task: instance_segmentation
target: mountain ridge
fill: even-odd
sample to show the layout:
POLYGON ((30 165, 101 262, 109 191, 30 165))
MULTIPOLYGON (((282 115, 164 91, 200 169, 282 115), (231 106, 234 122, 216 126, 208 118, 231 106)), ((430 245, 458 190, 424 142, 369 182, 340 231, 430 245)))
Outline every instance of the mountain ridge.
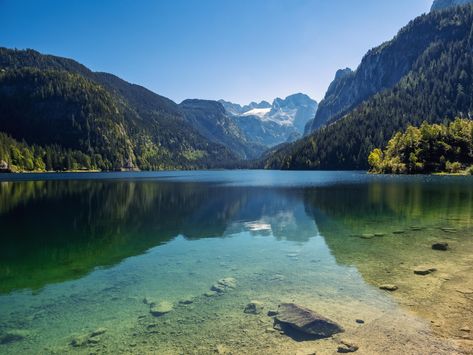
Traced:
MULTIPOLYGON (((394 87, 380 91, 340 116, 301 140, 282 147, 261 161, 261 167, 277 169, 322 169, 329 170, 368 169, 368 155, 374 148, 384 146, 394 133, 405 128, 409 125, 419 125, 424 121, 431 123, 439 123, 451 121, 457 117, 473 118, 473 79, 471 75, 473 71, 473 5, 460 7, 454 7, 441 11, 434 11, 419 17, 408 24, 393 41, 397 41, 408 38, 416 43, 419 35, 432 40, 418 57, 410 70, 394 87), (423 33, 429 31, 434 33, 423 33)), ((398 48, 413 46, 412 42, 408 41, 398 48)), ((377 51, 383 51, 387 46, 379 46, 377 51)), ((404 51, 398 51, 397 56, 405 56, 404 51)))

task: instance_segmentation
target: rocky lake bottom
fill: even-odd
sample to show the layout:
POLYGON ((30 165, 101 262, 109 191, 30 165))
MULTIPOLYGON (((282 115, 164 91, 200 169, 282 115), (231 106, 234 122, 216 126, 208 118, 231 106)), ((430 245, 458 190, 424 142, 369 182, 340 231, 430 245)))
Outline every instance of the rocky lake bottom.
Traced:
POLYGON ((454 177, 373 177, 360 173, 214 172, 143 176, 85 179, 13 181, 0 182, 0 220, 3 248, 0 256, 0 354, 144 354, 328 354, 352 352, 358 354, 467 354, 473 352, 473 185, 468 178, 454 177))

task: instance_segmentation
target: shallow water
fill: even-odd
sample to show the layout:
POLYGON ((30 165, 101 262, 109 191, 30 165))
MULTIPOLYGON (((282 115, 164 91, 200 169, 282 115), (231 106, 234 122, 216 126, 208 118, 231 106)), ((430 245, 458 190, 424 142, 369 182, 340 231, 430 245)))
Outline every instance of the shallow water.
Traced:
MULTIPOLYGON (((446 261, 467 258, 473 242, 473 183, 468 177, 411 177, 371 176, 356 172, 335 172, 206 171, 193 172, 93 174, 7 175, 0 178, 0 220, 2 247, 0 251, 0 340, 0 353, 171 353, 292 353, 301 348, 318 347, 325 341, 302 342, 272 330, 272 320, 265 312, 288 300, 309 307, 341 324, 348 334, 353 334, 388 315, 402 324, 419 322, 428 329, 432 320, 421 314, 408 314, 403 300, 377 288, 380 284, 395 281, 408 289, 418 282, 411 270, 418 264, 441 264, 446 261), (173 303, 173 311, 157 318, 150 314, 144 298, 173 303), (236 278, 237 286, 222 295, 206 296, 212 285, 223 277, 236 278), (244 314, 244 307, 251 299, 264 303, 264 312, 259 315, 244 314), (436 241, 448 241, 452 249, 444 254, 429 248, 436 241), (106 332, 91 339, 90 333, 104 327, 106 332), (87 339, 73 347, 74 339, 87 339), (7 338, 6 334, 20 334, 17 338, 7 338), (191 304, 179 304, 183 300, 192 300, 191 304)), ((321 349, 334 352, 336 345, 327 342, 321 349)))

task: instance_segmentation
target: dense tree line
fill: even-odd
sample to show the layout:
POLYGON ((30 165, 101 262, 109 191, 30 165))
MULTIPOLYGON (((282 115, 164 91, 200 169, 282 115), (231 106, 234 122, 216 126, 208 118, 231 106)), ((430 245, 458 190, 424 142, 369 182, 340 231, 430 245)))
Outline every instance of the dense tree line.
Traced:
POLYGON ((390 173, 405 174, 444 172, 457 173, 468 168, 468 173, 473 173, 473 120, 457 119, 447 125, 439 124, 429 124, 425 122, 419 127, 409 126, 405 132, 397 132, 389 142, 384 150, 377 148, 370 153, 368 160, 373 172, 378 173, 390 173))
POLYGON ((18 170, 54 170, 87 169, 114 170, 128 168, 146 170, 211 168, 233 162, 237 159, 226 147, 211 142, 203 137, 184 120, 176 104, 139 86, 130 84, 109 74, 94 73, 72 60, 50 56, 44 56, 34 51, 17 51, 0 48, 0 131, 20 142, 13 145, 25 148, 25 159, 15 159, 8 150, 1 152, 0 158, 18 170), (42 159, 44 164, 31 165, 27 150, 35 151, 37 163, 42 159))
POLYGON ((367 157, 375 147, 384 146, 394 133, 405 128, 409 125, 419 125, 424 121, 431 123, 445 123, 453 120, 457 117, 471 117, 473 110, 473 57, 471 49, 473 45, 473 6, 466 6, 449 11, 437 12, 424 16, 401 31, 419 31, 423 26, 423 22, 430 21, 436 26, 455 26, 455 39, 447 38, 433 42, 417 61, 413 69, 393 88, 377 94, 363 103, 339 120, 330 124, 311 135, 293 144, 281 148, 260 164, 267 168, 294 169, 368 169, 367 157))
POLYGON ((99 169, 104 166, 102 158, 98 155, 91 157, 77 150, 65 149, 57 145, 45 146, 33 145, 29 145, 24 141, 20 142, 3 133, 0 133, 0 166, 12 171, 49 171, 72 170, 88 170, 99 169))

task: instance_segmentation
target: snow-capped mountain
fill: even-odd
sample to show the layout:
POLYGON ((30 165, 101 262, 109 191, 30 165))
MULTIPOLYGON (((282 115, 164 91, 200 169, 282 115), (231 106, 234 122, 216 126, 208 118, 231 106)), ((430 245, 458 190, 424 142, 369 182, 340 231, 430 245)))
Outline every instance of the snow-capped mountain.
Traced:
POLYGON ((244 106, 222 100, 219 101, 247 137, 252 139, 256 142, 263 144, 269 147, 282 143, 295 140, 303 134, 306 123, 314 118, 318 105, 316 101, 304 94, 299 93, 286 97, 285 99, 277 98, 270 105, 266 100, 259 103, 254 102, 244 106))

